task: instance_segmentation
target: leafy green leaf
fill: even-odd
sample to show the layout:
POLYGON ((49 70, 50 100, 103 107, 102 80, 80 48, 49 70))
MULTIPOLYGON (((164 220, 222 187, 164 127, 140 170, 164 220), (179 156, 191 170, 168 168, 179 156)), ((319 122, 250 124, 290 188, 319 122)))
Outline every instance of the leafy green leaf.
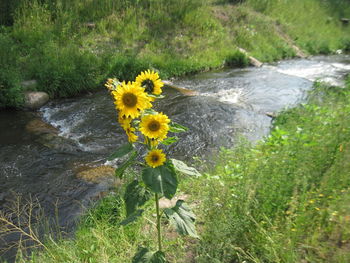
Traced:
POLYGON ((185 163, 179 160, 175 159, 171 159, 171 160, 173 164, 175 169, 182 173, 186 174, 187 175, 194 176, 198 177, 201 176, 201 172, 200 174, 195 168, 187 166, 185 163))
POLYGON ((146 201, 150 199, 151 195, 150 191, 144 187, 140 185, 138 180, 135 180, 129 184, 126 188, 126 190, 124 196, 124 200, 126 205, 126 209, 127 215, 128 216, 134 212, 135 212, 136 208, 142 206, 146 201))
POLYGON ((142 177, 143 181, 146 185, 148 187, 155 193, 159 193, 165 196, 166 198, 171 199, 174 195, 176 193, 178 182, 176 173, 172 165, 167 164, 154 168, 150 168, 150 167, 143 169, 142 173, 142 177))
POLYGON ((193 237, 198 238, 198 236, 196 232, 194 223, 195 219, 195 216, 189 207, 185 204, 183 200, 178 200, 176 204, 173 208, 168 208, 164 209, 164 212, 171 222, 175 227, 177 232, 182 235, 189 235, 193 237))
POLYGON ((179 124, 175 122, 171 122, 170 125, 170 127, 169 131, 175 133, 185 132, 188 131, 188 128, 179 124))
POLYGON ((140 210, 137 210, 125 218, 124 220, 120 222, 120 225, 126 225, 135 221, 140 217, 143 215, 141 214, 145 211, 142 209, 138 209, 140 210))
POLYGON ((137 152, 135 150, 130 157, 117 168, 116 167, 115 174, 116 176, 122 178, 124 171, 132 164, 133 164, 137 156, 137 152))
POLYGON ((139 248, 132 260, 132 263, 167 263, 166 259, 165 258, 165 254, 161 251, 153 252, 151 251, 147 248, 141 248, 143 247, 139 248))
POLYGON ((176 136, 172 137, 170 137, 162 141, 161 143, 165 145, 170 145, 178 141, 180 139, 176 136))
POLYGON ((134 150, 134 148, 132 144, 131 143, 127 143, 120 147, 113 153, 109 156, 108 161, 113 160, 113 159, 122 157, 127 154, 134 150))

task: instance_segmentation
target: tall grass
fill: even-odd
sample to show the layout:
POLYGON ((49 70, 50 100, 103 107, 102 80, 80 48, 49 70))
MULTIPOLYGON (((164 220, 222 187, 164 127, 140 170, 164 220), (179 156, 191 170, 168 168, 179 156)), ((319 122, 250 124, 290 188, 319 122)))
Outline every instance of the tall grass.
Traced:
POLYGON ((248 0, 247 4, 259 11, 275 19, 285 27, 286 31, 300 47, 312 54, 328 54, 336 50, 345 48, 344 40, 349 38, 349 32, 347 27, 342 28, 341 23, 339 18, 346 16, 350 13, 350 6, 347 0, 326 1, 312 0, 307 1, 299 0, 292 0, 282 1, 274 0, 270 1, 258 0, 248 0))

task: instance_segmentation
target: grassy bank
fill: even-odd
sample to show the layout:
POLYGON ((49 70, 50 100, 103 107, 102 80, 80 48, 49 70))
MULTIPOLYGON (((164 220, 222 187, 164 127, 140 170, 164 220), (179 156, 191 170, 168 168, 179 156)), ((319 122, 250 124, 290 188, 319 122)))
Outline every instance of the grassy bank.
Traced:
POLYGON ((350 8, 347 0, 328 1, 312 0, 274 1, 250 0, 244 1, 224 0, 220 1, 208 0, 159 0, 129 1, 95 0, 91 1, 79 0, 18 0, 16 1, 5 1, 0 4, 1 11, 0 44, 0 107, 19 107, 23 102, 23 89, 20 83, 24 80, 35 79, 39 82, 36 89, 48 92, 52 98, 70 96, 99 87, 107 77, 116 76, 122 80, 132 79, 141 69, 152 68, 159 70, 163 79, 204 70, 226 66, 245 66, 248 62, 246 57, 238 51, 239 47, 247 50, 250 54, 263 61, 271 61, 295 56, 292 45, 297 44, 307 53, 313 54, 333 52, 338 49, 350 49, 350 27, 342 26, 338 18, 350 13, 350 8))
MULTIPOLYGON (((182 177, 180 188, 189 199, 197 216, 197 227, 201 240, 179 238, 168 225, 164 225, 164 246, 170 261, 179 263, 200 262, 325 262, 349 262, 350 258, 350 165, 350 78, 346 88, 328 87, 317 83, 309 97, 308 103, 281 113, 274 121, 274 127, 270 136, 253 148, 244 143, 232 150, 223 149, 215 167, 206 167, 207 172, 200 178, 182 177)), ((83 218, 73 239, 49 240, 45 241, 46 247, 42 253, 36 253, 31 260, 19 258, 18 262, 128 262, 137 249, 137 244, 155 248, 156 239, 149 219, 154 219, 152 204, 146 205, 146 216, 125 228, 117 224, 125 215, 122 199, 124 188, 105 198, 83 218)), ((202 169, 207 164, 202 162, 202 169)))

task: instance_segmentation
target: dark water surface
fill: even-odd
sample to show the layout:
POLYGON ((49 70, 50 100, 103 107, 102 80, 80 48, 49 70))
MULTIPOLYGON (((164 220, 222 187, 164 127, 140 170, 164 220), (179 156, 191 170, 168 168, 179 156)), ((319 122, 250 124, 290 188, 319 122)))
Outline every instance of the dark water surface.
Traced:
MULTIPOLYGON (((106 164, 106 158, 112 150, 125 142, 126 137, 116 121, 116 113, 113 102, 107 91, 103 90, 96 93, 77 98, 52 101, 37 113, 8 111, 0 111, 0 209, 5 212, 16 194, 20 194, 25 197, 34 196, 39 200, 49 217, 55 213, 56 207, 59 212, 58 220, 60 225, 71 225, 84 207, 102 191, 106 191, 111 186, 105 183, 97 184, 85 181, 76 177, 77 170, 84 165, 93 166, 106 164), (41 118, 48 124, 44 129, 37 129, 41 118)), ((268 134, 271 124, 271 119, 267 114, 274 114, 286 108, 295 106, 306 99, 307 92, 312 86, 313 81, 318 80, 326 81, 334 85, 343 85, 344 77, 350 70, 350 57, 346 55, 337 55, 285 61, 259 68, 250 68, 208 72, 180 80, 174 81, 174 85, 196 91, 198 95, 188 96, 169 88, 164 90, 166 98, 156 103, 156 108, 166 114, 173 120, 190 128, 189 132, 180 135, 180 141, 170 147, 169 154, 181 160, 189 160, 192 156, 207 157, 221 146, 233 146, 238 137, 243 135, 253 142, 268 134)))

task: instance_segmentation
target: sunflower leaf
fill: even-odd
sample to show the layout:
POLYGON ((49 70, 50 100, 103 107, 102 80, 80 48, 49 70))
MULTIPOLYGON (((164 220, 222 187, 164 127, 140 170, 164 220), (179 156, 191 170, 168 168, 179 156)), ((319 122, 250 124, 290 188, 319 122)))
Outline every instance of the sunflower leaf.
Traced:
POLYGON ((140 217, 143 215, 141 214, 145 211, 142 209, 138 209, 140 210, 137 210, 128 216, 118 224, 125 226, 123 225, 126 225, 135 221, 140 217))
POLYGON ((170 126, 170 127, 169 131, 175 133, 185 132, 188 131, 188 128, 179 124, 175 122, 171 122, 169 126, 170 126))
POLYGON ((107 160, 111 161, 112 160, 116 158, 118 158, 122 157, 131 152, 134 148, 132 144, 131 143, 127 143, 118 148, 115 152, 110 155, 107 160))
POLYGON ((173 164, 175 169, 180 172, 187 175, 199 177, 201 176, 201 172, 200 174, 195 168, 187 166, 185 163, 179 160, 175 159, 171 159, 172 163, 173 164))
POLYGON ((116 168, 115 172, 115 176, 122 178, 124 172, 129 166, 133 164, 137 156, 137 152, 135 151, 133 151, 130 157, 117 168, 116 168))
POLYGON ((162 144, 166 145, 170 145, 178 141, 180 139, 176 136, 172 137, 170 137, 161 142, 162 144))
POLYGON ((167 163, 167 164, 154 168, 150 168, 150 167, 143 169, 142 174, 142 179, 146 186, 150 188, 153 192, 163 194, 166 198, 171 199, 176 192, 178 183, 177 176, 173 166, 167 163))
POLYGON ((130 183, 126 188, 125 194, 124 195, 124 199, 126 207, 127 217, 131 214, 136 211, 136 208, 142 206, 146 201, 150 199, 151 195, 150 191, 144 187, 140 185, 139 181, 135 179, 135 180, 130 183))
POLYGON ((160 251, 154 252, 151 251, 147 248, 140 247, 137 252, 134 256, 132 260, 132 263, 167 263, 164 252, 160 251))
POLYGON ((193 237, 198 238, 198 236, 196 232, 194 223, 195 219, 195 215, 194 214, 189 207, 185 204, 183 200, 178 200, 176 204, 173 208, 168 208, 164 209, 164 212, 169 219, 171 223, 175 226, 177 232, 182 235, 189 235, 193 237))

